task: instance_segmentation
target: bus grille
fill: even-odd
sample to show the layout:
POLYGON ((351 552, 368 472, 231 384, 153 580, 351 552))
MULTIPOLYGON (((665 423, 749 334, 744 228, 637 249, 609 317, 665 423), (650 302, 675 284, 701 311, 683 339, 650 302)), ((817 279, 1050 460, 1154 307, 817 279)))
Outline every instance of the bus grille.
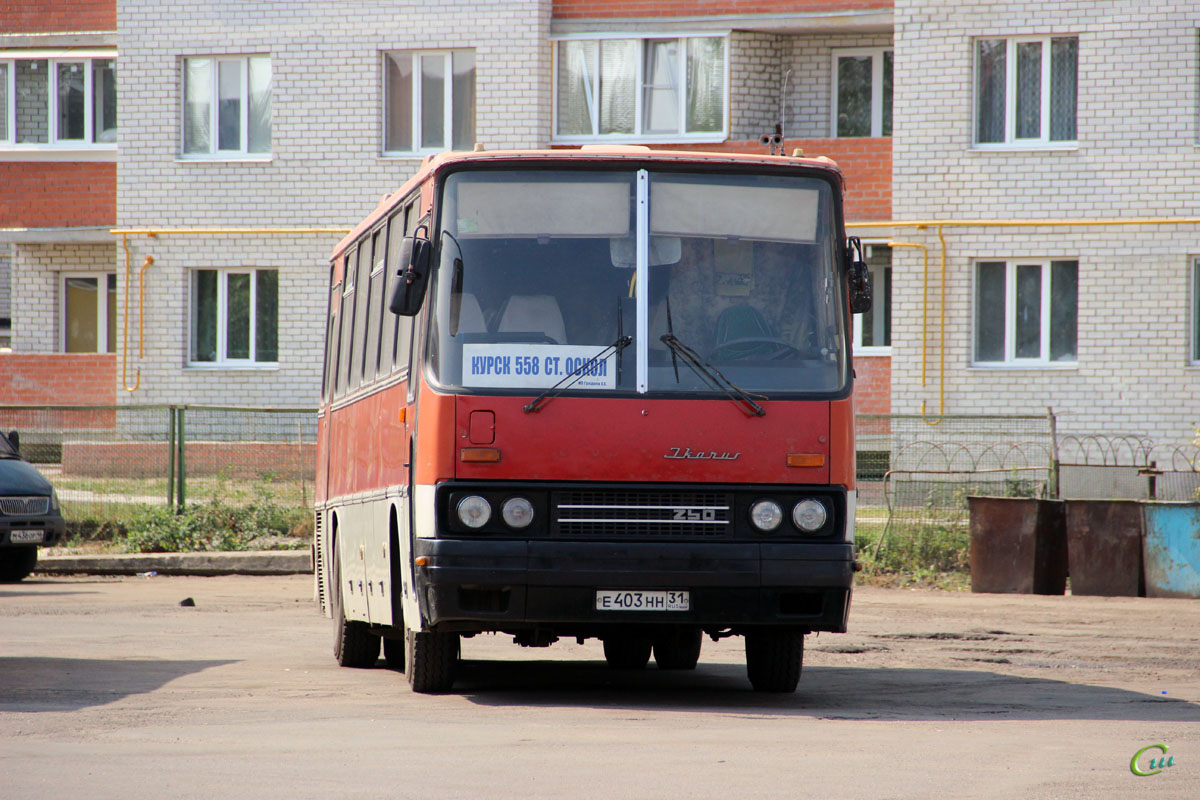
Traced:
POLYGON ((16 516, 43 515, 47 513, 49 508, 49 497, 43 496, 34 496, 30 497, 12 497, 0 498, 0 513, 16 516))
POLYGON ((728 535, 731 527, 733 498, 729 493, 711 492, 637 490, 564 490, 553 493, 552 500, 555 510, 553 532, 560 536, 597 538, 716 537, 728 535))

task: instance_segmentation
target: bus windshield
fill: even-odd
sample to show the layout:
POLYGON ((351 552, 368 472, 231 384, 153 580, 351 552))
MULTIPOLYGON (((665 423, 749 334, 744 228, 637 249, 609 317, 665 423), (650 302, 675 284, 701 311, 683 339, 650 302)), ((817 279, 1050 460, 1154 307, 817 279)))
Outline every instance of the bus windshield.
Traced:
POLYGON ((832 394, 846 385, 846 333, 831 185, 819 178, 757 174, 563 170, 458 171, 444 180, 440 205, 430 363, 438 382, 450 388, 489 393, 535 393, 557 386, 572 394, 672 393, 705 396, 722 394, 713 373, 742 390, 768 398, 783 394, 832 394))

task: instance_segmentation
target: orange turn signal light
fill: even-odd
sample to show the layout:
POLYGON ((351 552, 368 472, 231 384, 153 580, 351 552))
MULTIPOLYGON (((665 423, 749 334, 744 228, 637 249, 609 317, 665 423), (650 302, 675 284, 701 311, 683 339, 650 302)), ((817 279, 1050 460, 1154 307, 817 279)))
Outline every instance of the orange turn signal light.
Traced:
POLYGON ((493 463, 501 461, 501 453, 498 448, 482 447, 476 447, 472 448, 462 448, 460 451, 460 460, 466 463, 493 463))
POLYGON ((825 458, 824 454, 800 453, 789 453, 787 456, 787 467, 805 468, 822 467, 825 465, 825 458))
POLYGON ((414 559, 414 564, 419 567, 426 567, 429 563, 429 558, 426 556, 419 556, 414 559))

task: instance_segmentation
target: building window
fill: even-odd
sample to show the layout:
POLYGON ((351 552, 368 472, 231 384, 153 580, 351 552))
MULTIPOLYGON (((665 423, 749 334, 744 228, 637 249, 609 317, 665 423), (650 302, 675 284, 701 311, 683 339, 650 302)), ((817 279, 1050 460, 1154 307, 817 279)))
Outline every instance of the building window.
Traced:
POLYGON ((1190 355, 1190 360, 1194 363, 1200 363, 1200 258, 1196 258, 1193 263, 1192 286, 1191 296, 1192 324, 1190 355))
POLYGON ((113 58, 0 59, 0 146, 51 147, 71 148, 115 145, 117 133, 117 106, 115 62, 113 58))
POLYGON ((691 138, 708 141, 724 139, 727 119, 727 80, 726 41, 724 37, 700 36, 693 37, 630 39, 568 39, 555 43, 555 141, 564 142, 593 140, 600 137, 616 139, 675 140, 691 138))
POLYGON ((278 363, 278 271, 274 269, 251 269, 247 270, 193 270, 191 274, 191 328, 189 361, 194 365, 247 365, 257 363, 278 363))
POLYGON ((437 52, 404 51, 384 53, 384 153, 406 153, 445 149, 468 150, 473 148, 475 141, 475 53, 469 49, 437 52))
POLYGON ((833 50, 833 67, 832 128, 836 137, 880 137, 892 135, 892 98, 893 50, 878 48, 874 49, 833 50))
POLYGON ((112 353, 116 351, 117 282, 115 273, 97 274, 63 275, 61 295, 62 351, 69 353, 112 353))
POLYGON ((871 278, 873 301, 871 310, 862 314, 854 315, 854 352, 858 355, 890 355, 890 343, 892 280, 891 249, 882 243, 864 245, 866 262, 871 278))
POLYGON ((1073 260, 1009 260, 976 263, 974 360, 978 363, 1008 363, 1020 365, 1044 365, 1077 361, 1078 281, 1078 262, 1073 260))
POLYGON ((1076 142, 1078 37, 1042 37, 1038 38, 982 39, 976 40, 975 121, 975 145, 995 145, 1046 146, 1076 142))
POLYGON ((208 156, 231 157, 269 154, 271 149, 272 79, 270 56, 192 57, 183 60, 183 154, 189 156, 208 156))

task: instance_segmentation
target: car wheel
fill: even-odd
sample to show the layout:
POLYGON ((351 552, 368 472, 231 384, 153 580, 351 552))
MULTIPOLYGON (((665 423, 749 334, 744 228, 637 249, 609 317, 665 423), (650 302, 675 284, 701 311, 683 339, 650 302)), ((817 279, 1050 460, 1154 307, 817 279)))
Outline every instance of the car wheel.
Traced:
POLYGON ((36 545, 0 549, 0 583, 11 583, 20 581, 33 572, 37 564, 38 557, 36 545))

